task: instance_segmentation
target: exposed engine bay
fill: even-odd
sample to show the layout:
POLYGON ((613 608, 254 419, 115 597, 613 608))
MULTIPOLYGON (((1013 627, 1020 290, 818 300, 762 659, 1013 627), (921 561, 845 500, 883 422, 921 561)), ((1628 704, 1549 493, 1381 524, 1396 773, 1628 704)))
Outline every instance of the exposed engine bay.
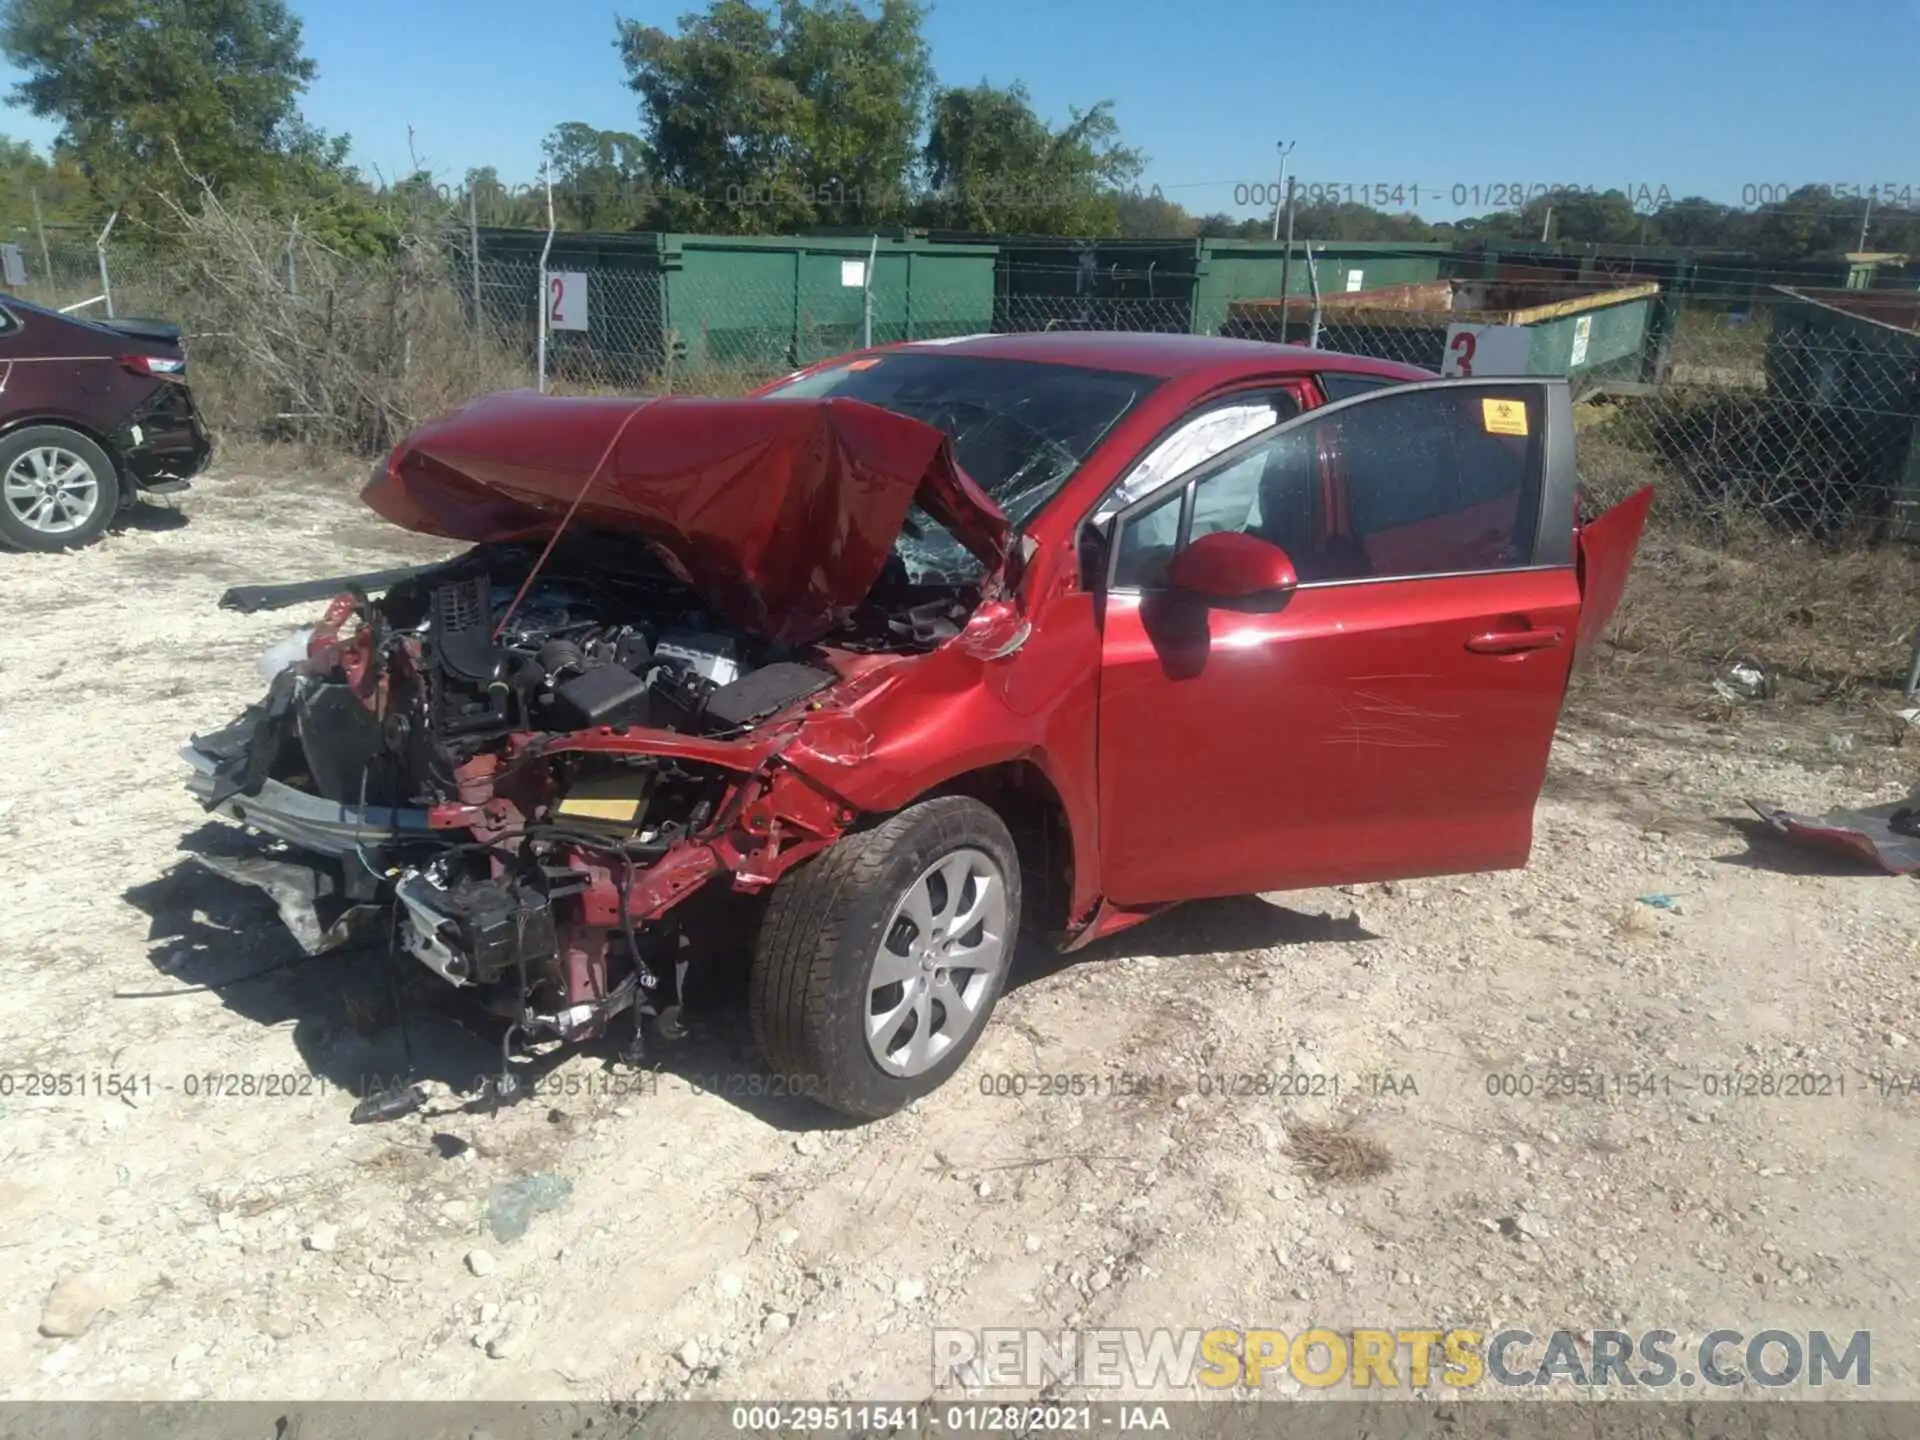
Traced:
POLYGON ((312 871, 298 885, 324 914, 307 932, 337 934, 328 917, 379 911, 396 954, 407 954, 511 1022, 505 1046, 545 1035, 573 1041, 598 1035, 623 1011, 637 1017, 678 1004, 686 973, 672 907, 723 869, 736 889, 754 891, 829 842, 855 818, 848 806, 780 760, 802 717, 835 704, 835 689, 890 657, 928 651, 959 635, 978 597, 949 587, 912 587, 895 560, 864 603, 818 644, 777 646, 720 617, 630 537, 573 528, 545 555, 540 543, 492 543, 394 584, 378 601, 351 589, 333 598, 319 624, 268 653, 269 693, 228 729, 195 738, 185 752, 203 803, 292 845, 297 856, 268 864, 312 871))

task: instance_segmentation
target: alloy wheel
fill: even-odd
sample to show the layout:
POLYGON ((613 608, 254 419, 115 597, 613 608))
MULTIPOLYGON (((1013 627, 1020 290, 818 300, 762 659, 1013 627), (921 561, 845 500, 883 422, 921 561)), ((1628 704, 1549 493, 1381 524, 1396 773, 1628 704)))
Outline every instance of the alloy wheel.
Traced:
POLYGON ((963 848, 943 856, 917 878, 895 906, 869 971, 863 1020, 870 1055, 886 1074, 911 1079, 927 1072, 980 1023, 997 976, 1008 957, 1008 899, 1005 881, 995 861, 981 849, 963 848))
POLYGON ((14 516, 27 528, 46 535, 66 535, 88 524, 100 503, 100 483, 88 461, 61 446, 36 446, 18 455, 0 482, 0 496, 14 516))

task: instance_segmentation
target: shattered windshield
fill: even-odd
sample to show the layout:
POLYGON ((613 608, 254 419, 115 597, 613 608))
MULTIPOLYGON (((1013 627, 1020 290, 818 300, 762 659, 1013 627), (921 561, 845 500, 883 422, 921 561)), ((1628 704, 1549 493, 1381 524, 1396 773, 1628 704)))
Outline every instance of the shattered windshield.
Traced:
MULTIPOLYGON (((951 437, 959 466, 997 503, 1017 528, 1038 511, 1059 489, 1114 426, 1159 380, 1155 377, 1043 363, 926 352, 905 352, 865 357, 790 382, 769 393, 792 398, 841 397, 855 399, 930 423, 951 437)), ((916 504, 894 548, 914 583, 964 582, 979 577, 981 562, 916 504)))

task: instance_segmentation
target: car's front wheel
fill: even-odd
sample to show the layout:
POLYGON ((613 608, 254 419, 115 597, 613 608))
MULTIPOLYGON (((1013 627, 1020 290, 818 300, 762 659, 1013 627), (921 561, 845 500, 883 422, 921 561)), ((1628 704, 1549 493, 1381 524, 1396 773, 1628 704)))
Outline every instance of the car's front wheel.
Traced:
POLYGON ((20 549, 52 552, 88 544, 103 532, 118 509, 120 490, 115 467, 103 449, 87 436, 61 426, 32 425, 0 439, 0 541, 20 549))
POLYGON ((971 797, 943 797, 912 806, 868 831, 852 833, 781 880, 771 893, 748 986, 753 1030, 762 1054, 788 1093, 806 1094, 843 1113, 869 1118, 884 1116, 939 1087, 959 1068, 977 1040, 1005 983, 1019 929, 1021 875, 1013 842, 998 814, 971 797))

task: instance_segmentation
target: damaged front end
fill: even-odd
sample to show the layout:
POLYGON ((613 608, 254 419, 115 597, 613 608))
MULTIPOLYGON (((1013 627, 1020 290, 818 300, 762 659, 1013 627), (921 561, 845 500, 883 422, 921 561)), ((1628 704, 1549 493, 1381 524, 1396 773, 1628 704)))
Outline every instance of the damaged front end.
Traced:
POLYGON ((207 807, 305 852, 302 861, 208 859, 211 869, 268 890, 310 952, 337 944, 367 907, 390 907, 395 944, 454 987, 469 988, 524 1033, 577 1041, 601 1034, 614 1014, 678 1001, 680 938, 668 912, 718 874, 751 893, 833 839, 856 819, 852 809, 781 759, 802 728, 834 710, 845 679, 958 634, 969 607, 958 599, 904 593, 862 608, 828 646, 773 647, 704 609, 682 585, 614 536, 567 536, 504 627, 500 623, 540 552, 533 545, 488 545, 375 600, 343 593, 240 720, 185 747, 191 789, 207 807))
MULTIPOLYGON (((652 500, 621 516, 617 472, 598 505, 543 526, 523 470, 514 486, 512 537, 472 532, 474 466, 460 466, 456 502, 437 507, 431 482, 403 492, 421 527, 483 542, 447 564, 398 578, 377 601, 352 588, 334 597, 317 626, 274 652, 268 693, 233 724, 187 745, 191 789, 208 808, 285 843, 296 855, 208 865, 269 891, 310 953, 338 944, 377 915, 394 948, 510 1022, 505 1042, 594 1039, 624 1013, 662 1013, 681 1002, 692 941, 681 933, 676 907, 720 876, 734 891, 758 892, 856 823, 856 808, 786 758, 823 733, 830 748, 862 728, 850 709, 891 664, 961 636, 983 588, 911 584, 899 561, 865 547, 876 574, 834 572, 826 557, 779 553, 786 587, 752 585, 764 573, 705 534, 697 553, 676 553, 663 497, 682 492, 655 475, 652 500)), ((873 485, 839 484, 830 456, 812 475, 792 464, 771 483, 826 535, 849 533, 820 503, 873 494, 873 485)), ((403 446, 374 487, 392 499, 419 447, 403 446)), ((452 470, 448 444, 428 457, 443 475, 452 470)))

